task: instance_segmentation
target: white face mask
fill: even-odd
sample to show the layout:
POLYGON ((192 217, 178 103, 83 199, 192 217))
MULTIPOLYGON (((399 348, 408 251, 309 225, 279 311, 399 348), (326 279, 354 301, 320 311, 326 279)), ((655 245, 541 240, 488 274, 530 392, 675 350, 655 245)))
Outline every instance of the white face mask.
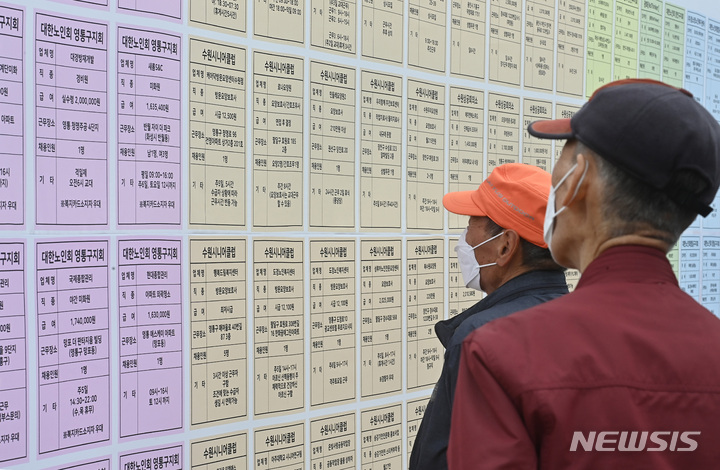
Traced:
MULTIPOLYGON (((553 188, 551 188, 548 199, 545 216, 543 230, 544 240, 552 254, 551 242, 554 229, 554 221, 558 214, 567 208, 567 205, 562 206, 559 210, 555 211, 555 195, 556 191, 576 168, 577 166, 577 161, 553 188)), ((589 167, 587 160, 586 165, 580 180, 577 185, 575 191, 570 199, 569 203, 573 201, 579 190, 580 186, 583 181, 589 167)))
POLYGON ((474 250, 479 247, 502 235, 504 231, 488 239, 473 247, 466 242, 467 227, 459 238, 455 250, 457 254, 460 269, 466 287, 478 290, 482 290, 480 286, 480 268, 496 265, 497 263, 491 263, 479 265, 475 256, 474 250))

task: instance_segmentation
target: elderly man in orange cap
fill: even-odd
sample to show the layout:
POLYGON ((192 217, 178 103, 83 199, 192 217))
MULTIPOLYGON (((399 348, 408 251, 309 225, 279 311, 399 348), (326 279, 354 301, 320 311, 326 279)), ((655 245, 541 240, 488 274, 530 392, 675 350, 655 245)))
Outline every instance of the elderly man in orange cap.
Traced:
POLYGON ((463 339, 476 329, 490 321, 559 297, 568 292, 563 269, 554 262, 543 238, 543 226, 550 186, 551 174, 533 166, 513 163, 498 166, 477 190, 448 193, 442 201, 446 209, 457 214, 469 216, 468 227, 459 238, 456 250, 465 286, 488 293, 486 297, 456 317, 438 323, 435 327, 436 334, 446 349, 444 366, 429 402, 415 441, 410 461, 410 470, 428 469, 439 470, 447 468, 446 452, 450 433, 450 421, 463 339))

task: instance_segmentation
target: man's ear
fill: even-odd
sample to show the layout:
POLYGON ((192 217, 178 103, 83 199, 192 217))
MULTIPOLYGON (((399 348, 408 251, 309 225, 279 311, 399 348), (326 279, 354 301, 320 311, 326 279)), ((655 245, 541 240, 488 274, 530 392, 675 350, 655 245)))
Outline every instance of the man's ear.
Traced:
POLYGON ((569 206, 577 201, 581 201, 586 197, 588 176, 586 173, 590 173, 594 171, 594 163, 591 158, 588 158, 586 154, 580 153, 577 156, 577 165, 571 174, 567 178, 563 185, 566 189, 563 195, 558 200, 556 206, 558 207, 569 206), (584 173, 585 177, 583 178, 584 173))
POLYGON ((497 264, 502 267, 508 265, 515 255, 520 249, 520 237, 517 232, 511 229, 506 229, 500 238, 501 242, 497 246, 497 264))

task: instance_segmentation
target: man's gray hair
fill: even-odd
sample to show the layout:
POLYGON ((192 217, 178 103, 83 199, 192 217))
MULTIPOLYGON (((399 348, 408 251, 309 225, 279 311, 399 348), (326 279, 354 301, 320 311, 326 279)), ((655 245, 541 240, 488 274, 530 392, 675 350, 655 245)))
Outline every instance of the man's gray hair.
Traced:
MULTIPOLYGON (((697 215, 694 211, 682 207, 669 198, 666 190, 658 190, 617 167, 579 141, 576 143, 575 158, 580 153, 592 155, 597 166, 599 175, 605 187, 603 194, 602 207, 603 214, 610 228, 610 236, 615 237, 636 233, 650 229, 658 233, 660 238, 671 246, 675 244, 686 228, 690 225, 697 215)), ((675 188, 695 194, 702 192, 708 184, 698 173, 691 170, 680 170, 673 178, 667 188, 675 188)))

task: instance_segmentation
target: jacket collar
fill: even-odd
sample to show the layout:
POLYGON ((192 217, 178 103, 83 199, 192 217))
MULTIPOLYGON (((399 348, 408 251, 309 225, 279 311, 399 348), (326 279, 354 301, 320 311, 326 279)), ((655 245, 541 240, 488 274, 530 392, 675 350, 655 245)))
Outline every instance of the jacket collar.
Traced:
POLYGON ((577 285, 577 289, 600 282, 607 282, 664 283, 671 283, 678 286, 678 282, 671 265, 665 254, 660 249, 637 245, 623 245, 610 248, 604 251, 587 266, 577 285))
POLYGON ((510 301, 520 296, 540 291, 544 292, 549 288, 567 287, 564 271, 557 271, 537 270, 524 273, 508 281, 493 292, 460 314, 450 319, 438 322, 435 326, 435 332, 442 344, 447 347, 456 330, 466 319, 479 312, 510 301))

